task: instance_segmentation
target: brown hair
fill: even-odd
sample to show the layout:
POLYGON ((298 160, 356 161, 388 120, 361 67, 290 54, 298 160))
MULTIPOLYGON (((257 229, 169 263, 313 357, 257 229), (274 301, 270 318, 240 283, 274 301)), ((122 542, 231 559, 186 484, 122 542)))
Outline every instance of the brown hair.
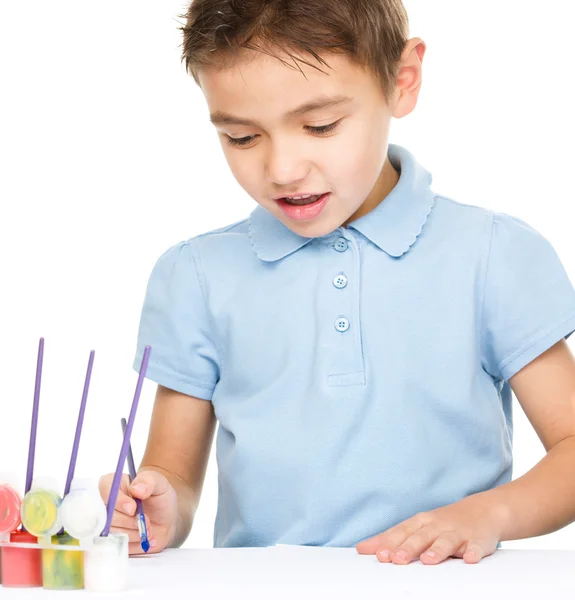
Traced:
POLYGON ((319 52, 345 53, 360 66, 369 68, 378 78, 386 98, 390 98, 396 84, 401 55, 407 41, 409 24, 407 14, 401 0, 193 0, 184 16, 182 62, 199 85, 198 72, 201 68, 229 66, 240 49, 245 48, 272 55, 288 66, 292 66, 273 51, 280 50, 301 70, 298 61, 324 72, 315 65, 302 58, 302 53, 310 55, 319 63, 329 67, 328 63, 320 57, 319 52))

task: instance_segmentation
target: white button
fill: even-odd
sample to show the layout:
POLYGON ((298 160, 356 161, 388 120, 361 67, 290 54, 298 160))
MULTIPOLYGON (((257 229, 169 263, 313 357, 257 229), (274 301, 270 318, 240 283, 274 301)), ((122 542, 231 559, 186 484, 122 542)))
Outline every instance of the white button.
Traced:
POLYGON ((341 289, 345 288, 347 285, 348 281, 346 276, 342 274, 338 274, 333 280, 333 284, 336 288, 341 289))
POLYGON ((348 241, 344 238, 339 238, 334 245, 335 250, 339 252, 343 252, 347 250, 348 246, 348 241))
POLYGON ((341 332, 345 332, 349 329, 350 325, 349 321, 346 318, 342 317, 338 319, 337 319, 335 323, 335 327, 337 331, 341 332))

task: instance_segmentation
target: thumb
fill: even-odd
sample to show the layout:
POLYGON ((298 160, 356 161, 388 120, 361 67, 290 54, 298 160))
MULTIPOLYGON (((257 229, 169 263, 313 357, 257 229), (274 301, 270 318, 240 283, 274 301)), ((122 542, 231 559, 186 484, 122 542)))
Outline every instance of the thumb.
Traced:
POLYGON ((165 493, 169 490, 170 484, 164 475, 152 470, 142 470, 133 481, 130 487, 130 492, 133 497, 144 501, 152 496, 157 496, 165 493))

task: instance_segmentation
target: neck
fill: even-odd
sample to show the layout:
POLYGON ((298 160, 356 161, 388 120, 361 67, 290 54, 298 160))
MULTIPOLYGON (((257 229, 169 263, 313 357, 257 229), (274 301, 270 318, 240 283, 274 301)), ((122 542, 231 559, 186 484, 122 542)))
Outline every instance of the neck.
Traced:
POLYGON ((387 157, 386 160, 375 185, 367 198, 358 209, 343 225, 345 228, 350 223, 367 214, 375 208, 385 199, 398 183, 399 179, 399 175, 387 157))

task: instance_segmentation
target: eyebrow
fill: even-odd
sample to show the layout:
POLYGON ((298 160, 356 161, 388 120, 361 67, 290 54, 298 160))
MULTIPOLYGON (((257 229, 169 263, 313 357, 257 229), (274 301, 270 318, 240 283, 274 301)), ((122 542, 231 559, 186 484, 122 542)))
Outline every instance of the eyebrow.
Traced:
MULTIPOLYGON (((286 121, 292 120, 313 111, 337 106, 351 102, 352 98, 345 96, 321 96, 303 104, 298 107, 287 112, 283 118, 286 121)), ((221 111, 216 111, 210 115, 210 121, 215 125, 236 125, 259 126, 257 122, 252 120, 240 118, 221 111)))

